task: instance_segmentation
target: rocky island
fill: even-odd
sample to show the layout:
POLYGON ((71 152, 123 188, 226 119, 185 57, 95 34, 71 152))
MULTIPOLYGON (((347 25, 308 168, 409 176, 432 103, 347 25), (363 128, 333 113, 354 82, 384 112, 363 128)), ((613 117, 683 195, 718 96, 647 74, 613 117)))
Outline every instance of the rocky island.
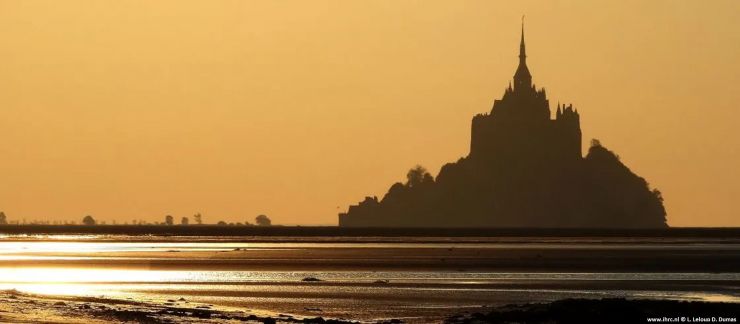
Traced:
POLYGON ((599 140, 593 140, 586 156, 582 157, 582 141, 579 112, 570 105, 557 104, 557 109, 553 120, 545 89, 537 89, 527 66, 524 33, 522 28, 518 68, 500 100, 495 100, 491 112, 473 117, 470 150, 468 156, 443 166, 436 178, 419 166, 409 171, 406 183, 394 183, 382 199, 368 197, 339 216, 339 225, 345 227, 494 227, 589 228, 667 228, 665 210, 661 193, 622 163, 617 155, 600 144, 599 140))

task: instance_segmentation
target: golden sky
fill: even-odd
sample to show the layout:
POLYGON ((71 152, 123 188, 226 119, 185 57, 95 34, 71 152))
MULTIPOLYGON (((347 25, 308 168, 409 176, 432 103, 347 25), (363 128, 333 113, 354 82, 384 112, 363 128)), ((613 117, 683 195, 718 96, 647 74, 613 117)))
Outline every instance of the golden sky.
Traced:
POLYGON ((336 224, 336 214, 368 195, 382 196, 393 182, 403 180, 407 169, 420 163, 436 174, 441 166, 468 153, 471 116, 490 110, 493 100, 500 97, 516 69, 521 14, 526 14, 527 61, 536 85, 546 87, 552 108, 558 101, 574 104, 581 114, 584 144, 597 137, 633 170, 663 192, 671 226, 740 226, 740 112, 740 1, 522 1, 348 0, 322 1, 129 0, 0 0, 0 208, 11 219, 80 220, 87 213, 105 221, 162 220, 167 213, 179 217, 201 212, 206 222, 251 220, 262 212, 281 224, 336 224))

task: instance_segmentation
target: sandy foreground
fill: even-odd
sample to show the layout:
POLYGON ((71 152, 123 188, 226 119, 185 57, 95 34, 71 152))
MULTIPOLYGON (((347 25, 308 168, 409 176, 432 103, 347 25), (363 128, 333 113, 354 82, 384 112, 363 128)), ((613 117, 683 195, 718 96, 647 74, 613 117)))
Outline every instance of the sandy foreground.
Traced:
MULTIPOLYGON (((191 303, 184 299, 169 300, 160 304, 126 300, 86 297, 47 296, 24 293, 13 290, 0 291, 0 321, 11 323, 103 323, 119 322, 140 323, 344 323, 360 323, 352 321, 315 317, 299 318, 283 314, 262 314, 241 310, 225 309, 203 304, 191 303)), ((536 303, 500 306, 487 311, 453 315, 444 320, 445 324, 499 323, 617 323, 658 322, 713 322, 736 323, 740 313, 740 304, 653 300, 632 300, 611 298, 598 300, 580 299, 569 299, 546 303, 536 303)), ((403 323, 398 318, 377 323, 403 323)))
POLYGON ((245 322, 270 323, 358 323, 349 321, 315 317, 299 318, 283 314, 271 314, 241 310, 229 309, 212 305, 189 302, 183 298, 176 300, 169 300, 160 304, 127 300, 87 297, 38 295, 25 293, 13 290, 0 291, 0 321, 7 323, 104 323, 118 322, 151 323, 237 323, 245 322))

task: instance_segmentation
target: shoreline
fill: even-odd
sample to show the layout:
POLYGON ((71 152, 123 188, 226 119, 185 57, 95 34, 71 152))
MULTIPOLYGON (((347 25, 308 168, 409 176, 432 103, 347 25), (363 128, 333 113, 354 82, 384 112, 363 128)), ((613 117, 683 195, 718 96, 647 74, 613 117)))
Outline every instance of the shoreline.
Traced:
POLYGON ((302 226, 272 226, 206 225, 98 225, 91 226, 81 225, 53 225, 7 224, 0 226, 0 234, 57 235, 89 234, 110 235, 215 236, 279 236, 320 237, 324 236, 345 237, 493 237, 663 237, 674 237, 721 238, 734 239, 740 237, 740 228, 736 227, 701 228, 681 227, 648 229, 612 228, 484 228, 454 227, 449 228, 379 227, 302 226))
POLYGON ((513 304, 495 308, 488 313, 461 314, 452 316, 443 321, 446 324, 519 323, 546 323, 550 324, 567 323, 642 323, 650 322, 665 323, 700 322, 719 322, 736 323, 740 314, 740 303, 680 301, 644 299, 605 298, 603 299, 565 299, 547 303, 513 304))
POLYGON ((348 320, 318 317, 298 317, 286 314, 275 314, 263 311, 259 311, 231 309, 207 304, 189 302, 184 297, 157 302, 134 301, 129 299, 120 299, 97 297, 43 295, 20 292, 16 290, 5 290, 0 292, 0 322, 36 322, 65 324, 74 323, 88 323, 95 324, 110 323, 111 321, 124 322, 149 323, 154 324, 180 322, 185 321, 189 323, 210 323, 214 324, 240 322, 267 323, 323 323, 346 324, 360 322, 348 320))
MULTIPOLYGON (((153 324, 179 322, 217 324, 239 322, 266 323, 330 323, 337 324, 360 323, 394 323, 415 322, 413 318, 393 318, 361 321, 352 319, 326 318, 319 314, 309 317, 287 314, 278 314, 257 310, 230 308, 193 302, 181 297, 156 302, 96 297, 45 295, 25 293, 14 290, 2 290, 0 294, 0 321, 9 322, 80 323, 136 322, 153 324)), ((460 314, 452 312, 449 316, 439 319, 438 323, 453 324, 488 323, 511 323, 515 322, 536 323, 619 323, 646 322, 648 318, 673 318, 679 316, 695 318, 724 318, 726 323, 736 321, 740 311, 740 303, 611 298, 593 299, 576 299, 568 298, 545 303, 510 304, 492 307, 482 306, 478 309, 472 309, 460 314)))

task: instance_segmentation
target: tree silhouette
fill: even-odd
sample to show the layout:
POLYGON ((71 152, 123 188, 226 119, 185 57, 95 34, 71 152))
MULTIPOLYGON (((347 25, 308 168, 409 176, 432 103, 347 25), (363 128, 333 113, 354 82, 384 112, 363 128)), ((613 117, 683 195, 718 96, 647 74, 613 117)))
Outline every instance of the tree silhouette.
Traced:
POLYGON ((181 221, 181 225, 189 225, 189 218, 187 217, 182 217, 181 221))
POLYGON ((7 218, 4 212, 0 212, 0 225, 5 225, 9 222, 7 222, 7 218))
POLYGON ((88 215, 83 218, 82 223, 89 226, 96 225, 96 221, 92 216, 88 215))
POLYGON ((407 181, 406 186, 411 187, 417 186, 425 182, 433 181, 433 178, 429 172, 424 167, 420 165, 416 165, 416 166, 409 170, 407 174, 407 181))
POLYGON ((263 215, 258 215, 255 219, 255 223, 259 226, 271 226, 271 221, 269 217, 265 215, 261 214, 263 215))
POLYGON ((174 220, 173 216, 169 215, 168 214, 165 218, 165 225, 172 225, 174 224, 174 220))
POLYGON ((193 216, 196 224, 198 225, 202 225, 202 215, 199 213, 198 213, 193 216))

